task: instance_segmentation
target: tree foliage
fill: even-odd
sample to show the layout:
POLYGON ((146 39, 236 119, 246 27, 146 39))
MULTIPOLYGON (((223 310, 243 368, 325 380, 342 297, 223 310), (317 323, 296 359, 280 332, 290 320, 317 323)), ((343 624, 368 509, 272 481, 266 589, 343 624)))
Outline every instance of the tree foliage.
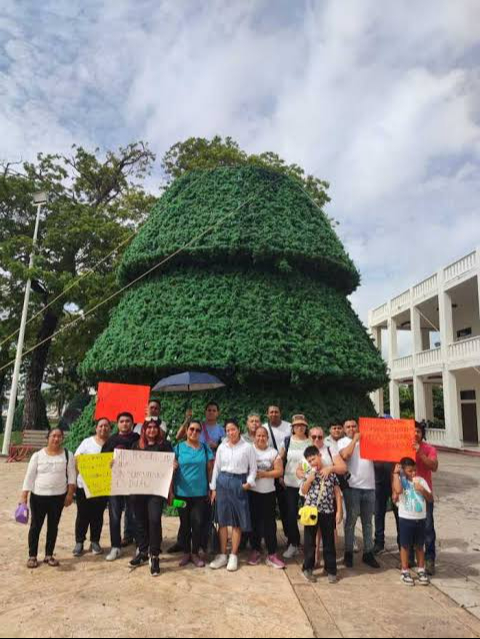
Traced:
POLYGON ((300 270, 349 293, 358 286, 359 275, 334 231, 322 213, 292 178, 268 169, 247 165, 190 172, 176 181, 161 198, 138 236, 127 250, 119 270, 120 280, 124 282, 131 281, 177 250, 182 250, 169 264, 169 268, 175 268, 180 264, 199 264, 206 265, 216 262, 226 266, 243 264, 256 269, 265 268, 284 271, 300 270))
MULTIPOLYGON (((24 427, 35 428, 41 421, 41 407, 40 390, 43 382, 48 382, 45 371, 54 377, 60 372, 65 379, 72 370, 71 392, 75 392, 76 365, 106 323, 109 307, 76 324, 75 331, 70 330, 50 348, 52 334, 72 319, 79 319, 101 299, 116 289, 115 266, 122 251, 112 254, 89 277, 82 277, 118 246, 126 243, 155 201, 155 196, 145 193, 140 184, 150 170, 154 157, 145 144, 136 143, 102 156, 98 149, 91 153, 81 147, 74 147, 70 155, 38 155, 37 162, 25 162, 21 167, 5 164, 0 180, 0 295, 3 303, 3 319, 10 327, 1 331, 5 338, 17 323, 22 303, 24 286, 28 277, 32 277, 32 292, 29 316, 40 314, 28 327, 26 348, 45 339, 45 344, 33 352, 25 361, 25 398, 24 427), (47 191, 50 199, 43 211, 34 268, 29 270, 28 265, 37 208, 32 204, 32 195, 39 190, 47 191), (50 305, 60 294, 62 299, 50 305)), ((17 341, 15 336, 0 348, 0 361, 8 362, 17 341)))
POLYGON ((250 165, 273 170, 278 173, 286 175, 296 180, 321 209, 330 201, 327 191, 329 187, 329 183, 310 174, 306 174, 305 170, 297 164, 288 164, 277 154, 270 151, 259 154, 249 154, 240 148, 237 142, 230 137, 223 139, 217 135, 210 140, 203 138, 193 137, 172 146, 163 157, 162 166, 167 176, 169 184, 178 178, 192 171, 225 167, 234 167, 240 165, 250 165))

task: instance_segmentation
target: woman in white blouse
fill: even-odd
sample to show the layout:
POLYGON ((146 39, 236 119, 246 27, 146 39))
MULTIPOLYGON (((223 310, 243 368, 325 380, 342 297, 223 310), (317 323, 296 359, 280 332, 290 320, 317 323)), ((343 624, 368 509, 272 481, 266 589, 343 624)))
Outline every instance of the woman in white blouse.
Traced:
POLYGON ((256 456, 252 446, 242 440, 237 420, 230 419, 225 424, 227 439, 218 448, 211 482, 212 502, 216 500, 216 515, 219 526, 220 548, 220 554, 210 564, 211 569, 217 569, 227 566, 227 571, 235 571, 238 567, 238 553, 242 532, 251 532, 251 523, 247 491, 254 487, 257 470, 256 456), (232 526, 232 551, 228 559, 226 554, 229 526, 232 526))
MULTIPOLYGON (((89 527, 90 529, 90 550, 95 556, 104 553, 100 543, 104 514, 107 505, 108 497, 86 498, 85 485, 82 476, 78 473, 76 496, 77 514, 75 528, 76 543, 73 552, 74 557, 80 557, 84 551, 84 544, 89 527)), ((90 454, 100 454, 104 445, 111 435, 111 424, 108 418, 99 418, 96 424, 95 435, 83 440, 75 452, 75 458, 81 455, 90 454)))
POLYGON ((61 515, 64 507, 68 507, 72 504, 76 485, 76 473, 74 456, 63 447, 64 437, 63 430, 54 427, 49 433, 46 448, 34 453, 29 463, 23 486, 21 500, 26 506, 30 494, 31 523, 29 533, 29 558, 27 568, 38 568, 37 554, 40 534, 46 517, 47 517, 47 536, 44 563, 56 568, 60 563, 54 558, 54 552, 61 515))

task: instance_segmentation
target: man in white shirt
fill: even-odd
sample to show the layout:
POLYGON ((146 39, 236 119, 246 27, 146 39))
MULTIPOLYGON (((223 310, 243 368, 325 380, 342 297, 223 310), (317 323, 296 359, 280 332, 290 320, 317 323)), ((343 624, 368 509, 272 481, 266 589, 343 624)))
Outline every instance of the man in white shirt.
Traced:
MULTIPOLYGON (((160 427, 164 433, 167 433, 167 426, 166 422, 161 420, 161 404, 159 400, 155 399, 150 399, 145 412, 145 420, 152 418, 160 422, 160 427)), ((140 435, 143 423, 139 423, 134 427, 134 432, 140 435)))
POLYGON ((347 462, 350 475, 348 482, 350 486, 343 491, 346 508, 345 543, 344 565, 348 568, 353 567, 353 557, 356 521, 360 515, 361 518, 363 539, 363 563, 373 568, 380 567, 373 554, 374 543, 373 538, 373 520, 375 509, 375 476, 374 465, 372 461, 363 459, 360 454, 360 442, 361 436, 357 422, 353 420, 347 420, 344 425, 346 436, 338 442, 338 447, 342 458, 347 462))
POLYGON ((267 416, 267 421, 264 425, 269 434, 269 445, 274 448, 280 453, 284 447, 284 443, 286 438, 291 436, 292 431, 290 422, 282 420, 281 412, 279 406, 272 405, 268 407, 267 416))
MULTIPOLYGON (((277 450, 281 456, 285 447, 285 439, 291 436, 291 423, 283 420, 282 419, 281 411, 279 407, 275 405, 270 405, 267 411, 267 421, 264 425, 268 432, 270 446, 277 450)), ((288 522, 287 513, 287 506, 285 489, 282 477, 275 482, 277 499, 284 533, 287 537, 288 522)))
POLYGON ((338 452, 338 442, 345 436, 343 424, 333 423, 330 427, 329 431, 329 435, 324 440, 325 445, 334 451, 338 452))

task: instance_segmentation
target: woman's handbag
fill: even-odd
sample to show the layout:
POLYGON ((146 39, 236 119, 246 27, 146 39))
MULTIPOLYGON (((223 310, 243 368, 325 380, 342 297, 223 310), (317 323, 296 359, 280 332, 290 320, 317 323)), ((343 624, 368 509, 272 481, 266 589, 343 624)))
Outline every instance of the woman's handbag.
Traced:
POLYGON ((26 524, 28 524, 29 518, 29 510, 26 504, 21 503, 17 507, 15 511, 15 515, 14 516, 17 523, 26 524))

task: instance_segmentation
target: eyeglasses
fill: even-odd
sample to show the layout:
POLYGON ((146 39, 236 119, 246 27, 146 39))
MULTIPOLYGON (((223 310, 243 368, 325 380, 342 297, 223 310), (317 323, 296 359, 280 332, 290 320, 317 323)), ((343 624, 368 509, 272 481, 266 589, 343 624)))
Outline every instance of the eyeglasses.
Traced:
POLYGON ((191 433, 200 433, 202 432, 201 429, 194 428, 190 428, 189 431, 191 433))
POLYGON ((319 440, 323 440, 324 438, 324 436, 322 435, 312 435, 311 438, 313 440, 317 439, 319 440))

